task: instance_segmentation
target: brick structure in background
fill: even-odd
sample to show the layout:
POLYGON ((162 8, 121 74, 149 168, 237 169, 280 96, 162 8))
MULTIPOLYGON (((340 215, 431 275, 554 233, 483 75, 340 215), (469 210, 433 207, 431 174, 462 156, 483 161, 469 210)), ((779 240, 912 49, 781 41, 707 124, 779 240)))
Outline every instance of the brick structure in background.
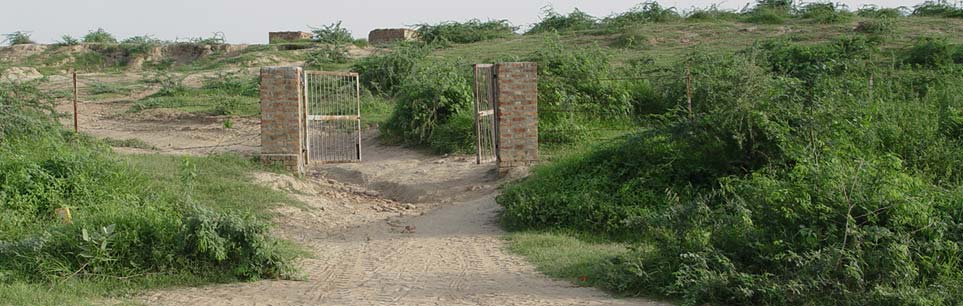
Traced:
POLYGON ((301 67, 262 67, 260 73, 261 81, 260 90, 262 119, 261 124, 261 161, 267 164, 280 165, 293 172, 303 175, 306 161, 303 152, 304 129, 302 129, 304 116, 304 104, 301 85, 302 71, 301 67))
POLYGON ((496 84, 497 100, 497 143, 498 155, 497 166, 500 174, 505 174, 512 168, 531 166, 538 161, 538 148, 537 63, 522 62, 520 63, 502 63, 495 66, 497 78, 496 84))
POLYGON ((369 44, 377 46, 389 44, 401 41, 407 41, 416 40, 418 36, 416 30, 400 28, 401 29, 376 29, 370 32, 368 38, 369 44))
POLYGON ((310 39, 313 37, 312 33, 300 31, 292 31, 288 32, 269 32, 269 43, 274 44, 274 43, 295 42, 310 39))

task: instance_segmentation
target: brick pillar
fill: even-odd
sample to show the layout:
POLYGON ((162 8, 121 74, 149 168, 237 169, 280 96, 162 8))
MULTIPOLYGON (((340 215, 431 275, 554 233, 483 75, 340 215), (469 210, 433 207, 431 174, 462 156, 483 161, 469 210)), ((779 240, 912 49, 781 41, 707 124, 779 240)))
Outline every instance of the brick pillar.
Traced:
POLYGON ((281 165, 287 169, 298 174, 304 174, 305 159, 303 152, 303 133, 304 105, 301 82, 302 72, 301 67, 263 67, 260 72, 261 81, 260 86, 261 108, 261 160, 266 164, 281 165))
POLYGON ((520 63, 502 63, 496 65, 497 83, 497 143, 498 155, 497 166, 500 174, 506 174, 511 168, 530 166, 538 162, 538 123, 537 100, 537 63, 522 62, 520 63))

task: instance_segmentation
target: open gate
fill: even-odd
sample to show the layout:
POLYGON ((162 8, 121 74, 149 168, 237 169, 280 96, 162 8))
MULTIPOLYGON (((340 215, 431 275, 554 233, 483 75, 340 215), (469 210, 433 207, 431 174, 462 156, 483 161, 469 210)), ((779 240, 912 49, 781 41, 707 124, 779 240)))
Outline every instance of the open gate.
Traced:
POLYGON ((479 165, 484 162, 491 162, 497 159, 497 153, 495 139, 497 139, 497 115, 495 111, 497 100, 497 92, 495 84, 496 79, 495 68, 493 64, 475 64, 474 69, 475 118, 476 140, 476 161, 479 165))
POLYGON ((306 154, 309 163, 319 164, 330 163, 349 163, 361 161, 361 140, 360 85, 357 73, 339 72, 304 71, 305 121, 306 130, 305 137, 306 154))

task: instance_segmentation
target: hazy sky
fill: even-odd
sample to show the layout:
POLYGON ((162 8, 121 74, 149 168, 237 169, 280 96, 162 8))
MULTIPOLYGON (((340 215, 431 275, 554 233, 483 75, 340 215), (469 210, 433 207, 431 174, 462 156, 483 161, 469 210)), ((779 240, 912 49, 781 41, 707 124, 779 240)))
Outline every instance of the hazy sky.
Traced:
MULTIPOLYGON (((560 12, 567 12, 577 7, 595 16, 604 16, 629 9, 642 1, 638 0, 471 0, 355 0, 351 1, 293 0, 4 0, 1 6, 4 10, 0 17, 0 34, 21 30, 31 32, 35 41, 46 43, 55 41, 65 33, 76 37, 86 34, 89 30, 101 27, 121 38, 148 34, 161 39, 169 40, 210 35, 214 32, 224 32, 230 43, 266 43, 268 31, 291 30, 307 30, 309 26, 318 26, 342 20, 356 37, 364 37, 374 28, 399 27, 421 23, 472 19, 509 19, 513 24, 525 27, 539 20, 540 8, 550 5, 560 12)), ((717 4, 722 8, 740 9, 752 0, 715 1, 711 0, 662 0, 660 4, 685 10, 717 4)), ((912 6, 922 1, 916 0, 839 0, 854 9, 866 4, 875 4, 885 7, 912 6)))

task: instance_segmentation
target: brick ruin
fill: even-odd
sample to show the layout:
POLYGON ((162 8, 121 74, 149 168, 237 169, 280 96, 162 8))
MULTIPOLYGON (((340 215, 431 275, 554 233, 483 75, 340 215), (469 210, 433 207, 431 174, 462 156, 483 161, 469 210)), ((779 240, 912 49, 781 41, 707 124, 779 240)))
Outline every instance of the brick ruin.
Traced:
POLYGON ((370 32, 368 38, 369 45, 384 45, 394 43, 401 41, 409 41, 417 39, 417 31, 410 29, 401 28, 397 29, 376 29, 370 32))
POLYGON ((273 44, 275 43, 294 42, 311 39, 313 37, 312 33, 300 31, 290 31, 286 32, 269 32, 269 43, 273 44))

